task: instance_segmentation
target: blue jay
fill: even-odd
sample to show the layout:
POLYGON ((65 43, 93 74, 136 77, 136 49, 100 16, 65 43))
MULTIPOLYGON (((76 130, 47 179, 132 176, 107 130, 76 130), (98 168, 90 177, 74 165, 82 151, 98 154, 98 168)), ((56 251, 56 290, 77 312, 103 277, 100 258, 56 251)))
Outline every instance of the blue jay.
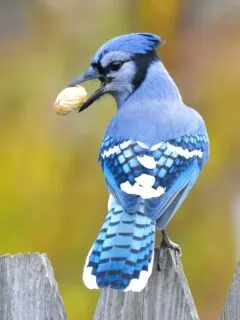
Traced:
POLYGON ((117 110, 107 129, 100 148, 99 159, 109 192, 108 213, 102 228, 87 257, 83 275, 83 280, 88 289, 109 287, 120 290, 129 291, 141 291, 146 285, 152 270, 154 252, 155 228, 162 230, 162 245, 178 250, 181 249, 169 239, 165 229, 177 210, 184 200, 196 181, 209 155, 209 145, 207 131, 203 120, 197 112, 184 104, 178 89, 176 85, 166 70, 156 51, 156 47, 160 45, 162 41, 157 35, 146 33, 135 33, 116 37, 105 43, 96 53, 88 70, 67 86, 74 86, 91 79, 97 79, 101 80, 101 86, 85 102, 80 111, 86 109, 95 101, 105 94, 111 94, 116 101, 117 110))

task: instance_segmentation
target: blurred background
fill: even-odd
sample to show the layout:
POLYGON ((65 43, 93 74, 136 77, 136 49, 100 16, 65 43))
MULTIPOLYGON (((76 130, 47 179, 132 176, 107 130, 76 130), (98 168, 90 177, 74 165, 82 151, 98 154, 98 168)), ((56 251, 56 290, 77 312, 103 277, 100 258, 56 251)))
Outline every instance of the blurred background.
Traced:
MULTIPOLYGON (((170 0, 166 1, 150 0, 90 0, 0 0, 0 34, 1 38, 0 55, 1 82, 0 91, 0 129, 1 145, 0 170, 0 254, 38 251, 47 253, 53 265, 62 296, 70 319, 91 319, 94 312, 99 292, 86 289, 82 282, 81 275, 86 256, 101 226, 106 214, 107 194, 102 174, 97 161, 99 146, 106 127, 115 110, 115 103, 110 97, 106 97, 82 114, 73 113, 68 116, 57 116, 54 112, 53 103, 57 94, 67 83, 85 70, 97 48, 110 37, 129 32, 151 32, 159 34, 167 43, 158 50, 169 71, 177 83, 186 103, 196 108, 206 120, 211 142, 211 160, 205 168, 196 186, 169 226, 168 230, 172 240, 180 244, 183 251, 182 261, 201 319, 218 319, 235 269, 240 250, 240 203, 239 192, 240 158, 239 131, 240 105, 240 4, 238 0, 170 0)), ((85 86, 90 93, 98 86, 98 82, 85 86)))

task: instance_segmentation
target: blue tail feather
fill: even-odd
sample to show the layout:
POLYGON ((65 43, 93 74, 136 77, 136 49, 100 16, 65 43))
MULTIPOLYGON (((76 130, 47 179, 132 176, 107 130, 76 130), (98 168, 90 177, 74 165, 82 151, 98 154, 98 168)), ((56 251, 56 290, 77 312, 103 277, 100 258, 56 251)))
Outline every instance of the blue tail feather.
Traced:
POLYGON ((84 270, 83 279, 87 287, 92 288, 97 288, 110 287, 115 289, 124 290, 140 291, 146 284, 151 272, 154 246, 155 228, 155 222, 143 214, 143 205, 140 205, 138 212, 129 214, 125 212, 116 200, 110 203, 108 215, 87 259, 84 270))

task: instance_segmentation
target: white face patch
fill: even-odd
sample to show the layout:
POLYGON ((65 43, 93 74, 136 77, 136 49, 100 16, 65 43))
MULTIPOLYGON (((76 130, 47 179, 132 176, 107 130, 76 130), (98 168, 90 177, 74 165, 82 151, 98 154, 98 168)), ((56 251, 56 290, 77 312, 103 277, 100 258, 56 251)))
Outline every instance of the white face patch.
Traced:
POLYGON ((146 174, 142 174, 142 175, 134 179, 136 181, 133 186, 128 180, 120 185, 121 190, 129 194, 138 195, 142 197, 144 199, 148 199, 161 196, 165 191, 165 189, 160 186, 156 189, 152 187, 155 181, 155 177, 146 174))
POLYGON ((112 52, 106 53, 103 57, 100 62, 102 67, 104 68, 110 63, 114 61, 125 61, 130 59, 130 55, 128 53, 121 51, 114 51, 112 52))
POLYGON ((110 93, 115 99, 117 102, 117 104, 120 104, 127 99, 132 92, 134 88, 133 87, 133 80, 135 76, 137 71, 135 62, 134 62, 130 60, 123 63, 119 70, 115 71, 116 70, 109 70, 109 71, 106 76, 112 78, 111 82, 105 84, 105 91, 110 93))
POLYGON ((156 162, 154 158, 150 156, 146 155, 142 156, 137 156, 137 158, 141 165, 148 169, 152 169, 156 168, 156 162))

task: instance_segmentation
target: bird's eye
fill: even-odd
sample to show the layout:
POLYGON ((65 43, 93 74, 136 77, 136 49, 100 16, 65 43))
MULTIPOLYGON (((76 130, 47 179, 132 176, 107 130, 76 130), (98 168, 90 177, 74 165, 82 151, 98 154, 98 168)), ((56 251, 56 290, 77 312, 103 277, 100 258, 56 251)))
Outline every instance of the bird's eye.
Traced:
POLYGON ((109 69, 113 71, 118 71, 123 64, 123 62, 119 61, 114 61, 115 62, 111 62, 109 65, 109 69))

